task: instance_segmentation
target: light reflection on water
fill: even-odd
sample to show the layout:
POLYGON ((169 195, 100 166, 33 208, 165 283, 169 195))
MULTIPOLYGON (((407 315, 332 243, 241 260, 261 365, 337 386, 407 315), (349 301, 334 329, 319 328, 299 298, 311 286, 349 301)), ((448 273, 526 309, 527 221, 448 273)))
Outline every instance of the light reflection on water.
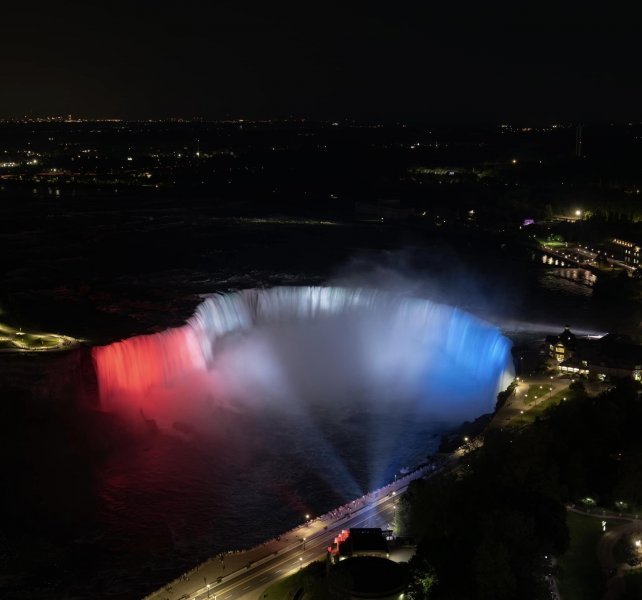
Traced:
POLYGON ((103 576, 115 583, 127 573, 133 561, 140 567, 138 587, 158 585, 166 570, 191 567, 199 560, 225 550, 252 546, 295 526, 306 512, 318 515, 367 491, 370 485, 370 462, 386 465, 381 478, 389 481, 402 468, 421 462, 435 449, 445 424, 418 421, 413 413, 402 415, 403 439, 397 438, 392 455, 389 445, 373 443, 370 426, 386 417, 364 410, 347 414, 315 413, 315 422, 302 420, 299 415, 288 416, 268 410, 249 415, 221 411, 217 416, 218 424, 214 435, 197 432, 192 435, 162 433, 148 439, 144 446, 125 449, 112 455, 97 474, 97 493, 100 499, 99 525, 105 533, 99 544, 119 559, 111 562, 103 576), (352 481, 339 475, 345 469, 353 476, 352 481))
POLYGON ((434 448, 447 420, 453 425, 493 410, 498 387, 507 385, 503 375, 513 376, 510 342, 494 327, 458 309, 425 300, 366 289, 302 287, 247 291, 206 299, 188 325, 160 334, 134 338, 93 350, 103 405, 127 416, 130 424, 152 417, 163 425, 162 433, 148 440, 146 448, 127 449, 113 455, 97 477, 102 517, 116 556, 128 556, 128 563, 144 564, 153 575, 169 561, 196 562, 223 550, 252 546, 298 524, 305 513, 320 514, 389 482, 403 468, 422 463, 434 448), (201 340, 207 360, 191 361, 194 337, 201 340), (123 536, 135 541, 130 548, 118 543, 123 536), (156 559, 145 559, 145 551, 156 559))
POLYGON ((538 278, 538 282, 545 290, 567 296, 582 296, 590 298, 593 291, 592 289, 597 280, 597 276, 587 269, 567 267, 563 268, 547 269, 540 274, 538 278))

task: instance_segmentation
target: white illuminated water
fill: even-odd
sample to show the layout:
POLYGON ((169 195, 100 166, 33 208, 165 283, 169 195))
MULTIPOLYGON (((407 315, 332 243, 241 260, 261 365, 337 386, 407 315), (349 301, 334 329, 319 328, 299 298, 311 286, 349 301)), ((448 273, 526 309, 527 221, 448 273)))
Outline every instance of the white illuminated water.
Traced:
POLYGON ((171 396, 176 386, 200 387, 198 393, 184 388, 177 410, 187 409, 193 395, 202 396, 204 389, 219 399, 277 397, 304 404, 311 395, 331 408, 343 390, 363 389, 373 404, 389 401, 392 394, 399 401, 411 400, 439 420, 468 419, 493 410, 497 390, 506 386, 513 376, 510 343, 498 329, 461 310, 424 299, 372 289, 333 287, 280 287, 268 289, 252 289, 206 298, 185 326, 154 335, 136 337, 94 350, 101 394, 107 407, 124 394, 124 402, 144 410, 148 418, 163 417, 152 401, 152 389, 171 396))

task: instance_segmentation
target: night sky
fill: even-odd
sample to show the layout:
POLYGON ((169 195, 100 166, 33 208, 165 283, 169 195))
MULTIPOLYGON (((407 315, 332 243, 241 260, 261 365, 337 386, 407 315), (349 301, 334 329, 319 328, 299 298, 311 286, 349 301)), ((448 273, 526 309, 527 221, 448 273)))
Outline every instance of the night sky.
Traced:
POLYGON ((355 2, 179 1, 33 1, 4 4, 0 24, 0 117, 60 115, 132 118, 184 117, 225 118, 266 118, 299 117, 343 119, 490 121, 550 122, 555 121, 639 121, 642 103, 642 70, 640 66, 640 11, 614 2, 495 2, 355 2))

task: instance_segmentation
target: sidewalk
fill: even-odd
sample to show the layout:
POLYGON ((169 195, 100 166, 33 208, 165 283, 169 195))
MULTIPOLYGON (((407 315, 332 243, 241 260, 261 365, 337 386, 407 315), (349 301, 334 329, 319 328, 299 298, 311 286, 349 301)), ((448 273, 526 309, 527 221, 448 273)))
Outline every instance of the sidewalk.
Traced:
POLYGON ((244 572, 284 552, 298 547, 303 548, 304 537, 308 541, 326 533, 326 531, 341 525, 341 520, 385 499, 394 492, 408 485, 410 481, 436 469, 429 463, 421 466, 393 482, 364 496, 337 508, 321 516, 311 519, 291 530, 250 549, 228 552, 212 557, 146 597, 145 600, 185 600, 227 581, 244 572))

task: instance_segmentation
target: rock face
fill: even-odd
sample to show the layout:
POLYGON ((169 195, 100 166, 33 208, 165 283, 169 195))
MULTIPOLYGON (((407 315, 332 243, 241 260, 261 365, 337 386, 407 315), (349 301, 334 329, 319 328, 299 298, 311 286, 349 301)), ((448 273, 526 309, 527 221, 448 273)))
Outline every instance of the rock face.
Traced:
POLYGON ((0 364, 0 388, 15 390, 30 396, 35 400, 53 400, 89 409, 97 406, 97 388, 95 372, 92 362, 91 351, 88 347, 81 346, 65 351, 41 352, 30 353, 26 352, 3 352, 0 364))

